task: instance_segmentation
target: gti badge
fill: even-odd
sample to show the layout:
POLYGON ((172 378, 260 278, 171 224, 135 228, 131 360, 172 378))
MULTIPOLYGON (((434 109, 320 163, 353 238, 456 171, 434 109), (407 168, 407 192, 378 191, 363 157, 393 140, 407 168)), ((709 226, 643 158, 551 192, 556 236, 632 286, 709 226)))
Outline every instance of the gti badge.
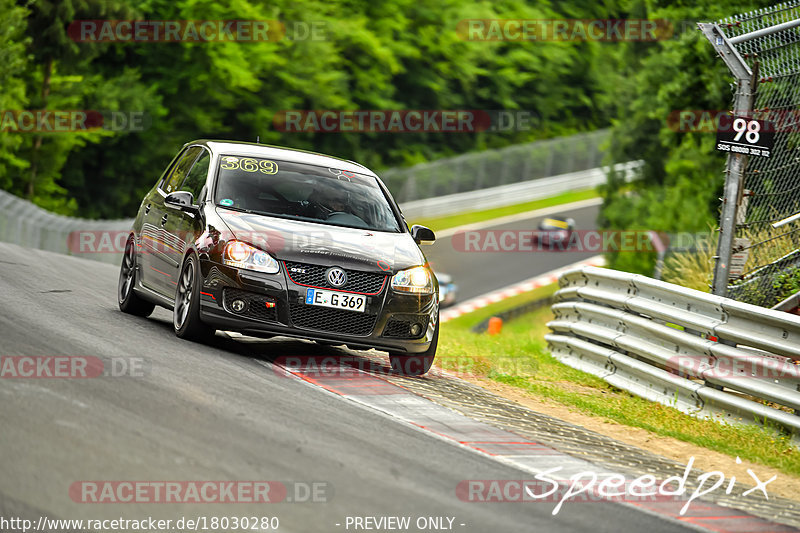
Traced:
POLYGON ((326 276, 329 284, 334 287, 342 287, 346 284, 347 278, 345 271, 338 267, 334 267, 327 270, 326 276))

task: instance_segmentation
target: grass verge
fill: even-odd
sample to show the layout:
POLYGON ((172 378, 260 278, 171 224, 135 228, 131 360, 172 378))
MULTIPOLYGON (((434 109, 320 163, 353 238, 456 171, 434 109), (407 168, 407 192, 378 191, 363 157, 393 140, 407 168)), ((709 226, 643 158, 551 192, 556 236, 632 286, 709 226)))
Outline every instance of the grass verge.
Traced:
POLYGON ((754 426, 737 426, 690 417, 675 409, 642 399, 615 388, 599 378, 562 364, 550 355, 543 337, 549 331, 545 324, 553 317, 548 307, 504 324, 502 334, 495 336, 471 333, 470 327, 505 309, 552 294, 557 288, 552 285, 515 297, 445 323, 442 327, 436 363, 443 368, 457 373, 467 372, 518 388, 535 397, 548 399, 576 409, 586 415, 604 417, 622 424, 647 430, 659 435, 671 437, 735 457, 776 468, 789 474, 800 476, 800 452, 791 445, 787 436, 754 426))
POLYGON ((440 217, 417 219, 413 223, 427 226, 435 231, 438 231, 467 224, 475 223, 524 212, 598 197, 599 195, 596 189, 577 191, 565 193, 552 197, 504 207, 440 217))

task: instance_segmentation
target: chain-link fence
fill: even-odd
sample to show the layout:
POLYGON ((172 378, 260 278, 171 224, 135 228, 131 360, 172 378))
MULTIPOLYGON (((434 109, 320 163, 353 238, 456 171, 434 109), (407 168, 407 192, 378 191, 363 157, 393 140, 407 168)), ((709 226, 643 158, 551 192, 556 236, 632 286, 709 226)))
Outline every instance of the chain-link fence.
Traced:
POLYGON ((399 203, 488 188, 508 184, 551 177, 600 167, 605 153, 603 147, 610 134, 609 130, 598 130, 593 132, 517 145, 447 158, 406 168, 387 169, 379 173, 389 189, 399 203))
MULTIPOLYGON (((737 110, 737 97, 744 97, 738 101, 752 102, 752 118, 770 122, 774 128, 774 143, 769 157, 749 156, 744 164, 739 196, 732 264, 739 260, 745 262, 741 272, 733 271, 727 290, 728 297, 754 304, 771 307, 800 287, 800 223, 788 223, 775 228, 773 224, 800 212, 800 28, 800 0, 791 1, 729 18, 716 22, 715 44, 728 46, 726 62, 737 77, 741 91, 743 80, 751 93, 734 97, 734 114, 740 115, 742 110, 737 110), (741 58, 736 58, 742 68, 739 72, 731 62, 734 49, 741 58)), ((728 180, 730 176, 733 156, 728 160, 728 180)), ((726 229, 723 221, 723 236, 726 229)))

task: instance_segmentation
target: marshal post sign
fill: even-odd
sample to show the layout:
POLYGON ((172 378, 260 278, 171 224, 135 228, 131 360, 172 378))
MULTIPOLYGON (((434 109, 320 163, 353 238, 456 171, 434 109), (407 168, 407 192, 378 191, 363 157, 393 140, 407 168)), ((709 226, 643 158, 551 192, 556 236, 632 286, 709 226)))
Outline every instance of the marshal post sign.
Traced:
POLYGON ((716 149, 725 152, 769 158, 774 142, 775 129, 773 123, 748 117, 724 115, 719 118, 716 149))

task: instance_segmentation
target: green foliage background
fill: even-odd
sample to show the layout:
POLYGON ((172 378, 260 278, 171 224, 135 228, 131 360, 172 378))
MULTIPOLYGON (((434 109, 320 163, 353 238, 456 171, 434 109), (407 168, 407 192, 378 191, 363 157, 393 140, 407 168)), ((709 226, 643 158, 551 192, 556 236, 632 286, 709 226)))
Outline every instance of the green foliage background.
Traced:
MULTIPOLYGON (((703 232, 716 217, 725 159, 714 151, 714 134, 672 131, 666 119, 674 110, 727 109, 731 100, 730 75, 695 26, 696 21, 708 21, 765 6, 770 2, 659 1, 629 0, 538 2, 519 1, 399 0, 380 2, 361 0, 229 0, 0 0, 0 109, 88 109, 144 111, 149 118, 145 131, 44 134, 0 133, 0 187, 56 212, 106 218, 133 216, 143 194, 182 144, 194 138, 221 138, 262 142, 311 149, 363 162, 373 168, 408 165, 450 155, 611 126, 614 132, 608 162, 644 159, 644 180, 627 187, 610 175, 600 224, 608 228, 703 232), (291 133, 278 131, 272 124, 276 112, 297 109, 457 109, 524 110, 534 112, 534 127, 528 131, 465 133, 291 133), (316 23, 324 28, 324 39, 242 43, 75 43, 66 32, 70 22, 83 19, 217 20, 240 19, 316 23), (667 19, 675 35, 656 42, 624 42, 466 41, 455 30, 462 19, 667 19)), ((652 273, 652 258, 640 253, 611 257, 615 268, 652 273)))

